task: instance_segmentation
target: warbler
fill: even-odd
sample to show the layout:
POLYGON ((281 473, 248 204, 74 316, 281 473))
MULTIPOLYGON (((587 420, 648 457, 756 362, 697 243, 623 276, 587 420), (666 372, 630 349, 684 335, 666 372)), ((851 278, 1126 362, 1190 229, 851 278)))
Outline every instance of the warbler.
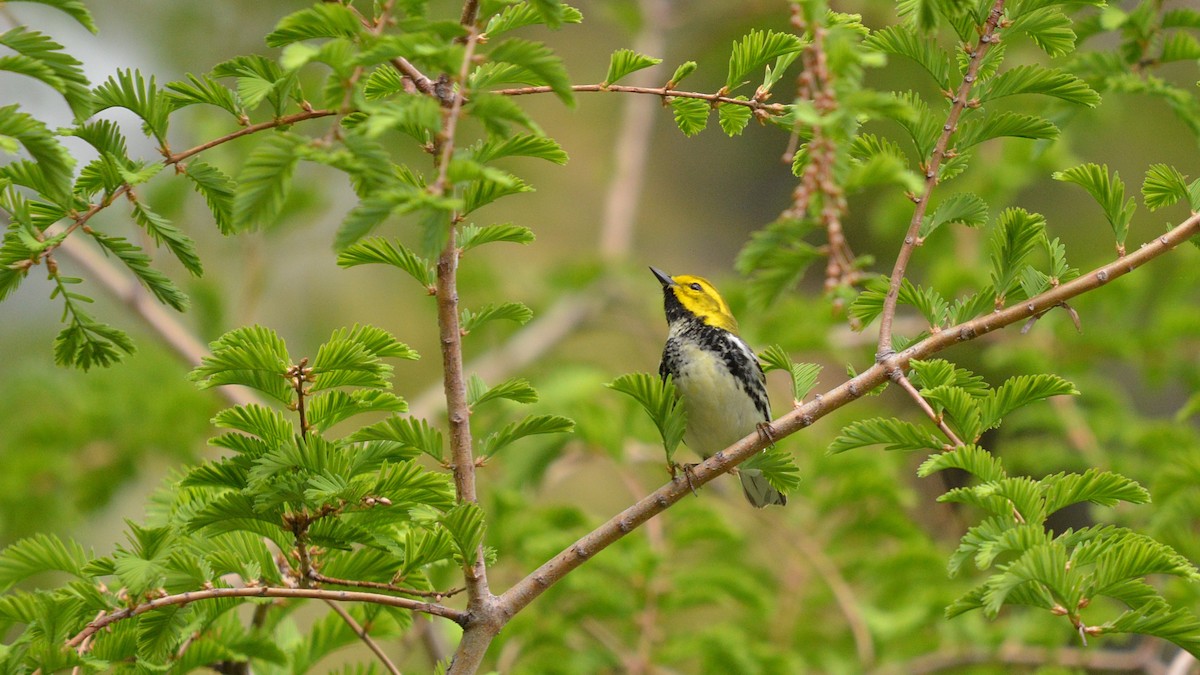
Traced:
MULTIPOLYGON (((726 303, 712 284, 703 278, 689 275, 671 276, 651 266, 653 273, 662 285, 668 332, 659 371, 664 380, 669 374, 688 411, 684 440, 689 447, 705 458, 727 447, 756 429, 769 434, 770 409, 763 370, 753 350, 739 337, 737 323, 726 303)), ((758 469, 739 470, 743 491, 747 500, 756 507, 786 504, 786 497, 772 486, 758 469)))

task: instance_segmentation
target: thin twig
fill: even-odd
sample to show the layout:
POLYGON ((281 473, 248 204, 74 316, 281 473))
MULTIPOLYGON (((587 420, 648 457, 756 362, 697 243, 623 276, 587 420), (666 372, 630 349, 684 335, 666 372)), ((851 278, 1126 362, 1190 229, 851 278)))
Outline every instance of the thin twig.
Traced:
POLYGON ((964 444, 950 428, 946 423, 943 415, 936 413, 928 402, 910 381, 902 370, 896 368, 891 375, 891 379, 895 382, 905 391, 951 442, 954 448, 961 448, 964 444))
MULTIPOLYGON (((781 115, 787 112, 788 106, 784 104, 770 104, 755 100, 745 100, 733 98, 717 93, 710 94, 699 92, 682 91, 663 87, 649 87, 622 85, 589 84, 589 85, 571 85, 572 92, 612 92, 651 95, 658 96, 666 100, 673 98, 688 98, 705 100, 714 104, 719 103, 743 106, 770 115, 781 115)), ((509 96, 517 96, 548 93, 555 91, 550 86, 529 86, 524 87, 493 90, 488 93, 509 96)))
POLYGON ((339 114, 337 110, 310 110, 280 117, 260 123, 248 126, 181 152, 168 155, 164 162, 167 166, 176 164, 196 154, 241 137, 269 129, 292 125, 298 122, 339 114))
MULTIPOLYGON (((808 426, 829 413, 850 403, 888 380, 893 369, 906 369, 910 360, 927 358, 954 345, 972 340, 1023 320, 1049 307, 1100 287, 1166 253, 1200 232, 1200 214, 1194 214, 1168 232, 1120 260, 1104 265, 1023 302, 985 315, 944 330, 882 360, 852 379, 798 407, 771 423, 775 442, 808 426)), ((704 485, 764 449, 771 441, 754 432, 694 467, 691 474, 691 486, 684 480, 673 480, 616 515, 563 550, 498 597, 499 611, 506 616, 514 615, 573 570, 610 545, 689 494, 692 486, 704 485)))
POLYGON ((455 588, 445 591, 428 591, 406 588, 393 584, 363 580, 344 579, 329 577, 318 572, 312 570, 309 574, 310 579, 319 583, 353 587, 367 588, 390 591, 418 597, 426 597, 439 601, 445 598, 451 597, 464 591, 464 588, 455 588))
POLYGON ((373 638, 369 634, 365 628, 359 624, 350 613, 337 602, 327 600, 325 601, 334 612, 338 614, 351 629, 377 657, 381 662, 386 670, 393 675, 400 675, 400 671, 373 638))
POLYGON ((960 116, 969 104, 969 98, 984 56, 993 44, 999 41, 996 35, 1003 11, 1005 0, 995 0, 978 42, 969 55, 970 59, 967 71, 951 103, 951 108, 931 156, 925 163, 925 180, 922 194, 914 197, 916 206, 902 245, 896 259, 880 319, 880 329, 876 361, 886 359, 893 353, 892 340, 892 323, 895 315, 900 287, 913 252, 918 244, 918 234, 928 206, 933 188, 938 184, 938 176, 941 163, 946 157, 950 139, 956 131, 960 116))
POLYGON ((194 602, 219 598, 261 597, 314 599, 344 602, 365 602, 400 608, 446 618, 461 625, 466 622, 466 614, 462 611, 436 604, 382 594, 352 591, 262 586, 263 587, 212 588, 161 597, 135 606, 112 612, 93 621, 66 643, 67 648, 79 649, 89 637, 110 624, 169 606, 186 605, 194 602))
POLYGON ((853 589, 834 562, 817 543, 802 528, 781 539, 796 550, 815 571, 829 589, 851 632, 861 669, 868 669, 872 667, 876 658, 875 649, 869 627, 853 589))

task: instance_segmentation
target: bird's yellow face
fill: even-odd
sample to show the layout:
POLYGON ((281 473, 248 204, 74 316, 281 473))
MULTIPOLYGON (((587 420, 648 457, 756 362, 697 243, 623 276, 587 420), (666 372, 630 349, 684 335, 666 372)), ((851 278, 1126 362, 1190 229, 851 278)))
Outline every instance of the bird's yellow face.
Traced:
POLYGON ((738 327, 728 305, 710 282, 701 277, 690 275, 668 276, 654 269, 655 274, 663 285, 666 292, 673 293, 683 309, 699 318, 707 324, 737 334, 738 327))

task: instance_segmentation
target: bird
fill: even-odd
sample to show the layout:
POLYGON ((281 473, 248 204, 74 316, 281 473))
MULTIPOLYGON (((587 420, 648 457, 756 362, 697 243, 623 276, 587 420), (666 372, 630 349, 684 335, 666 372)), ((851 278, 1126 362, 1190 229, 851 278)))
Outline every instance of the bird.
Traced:
MULTIPOLYGON (((738 334, 738 325, 728 305, 711 283, 704 278, 690 275, 671 276, 651 266, 651 271, 662 285, 668 333, 658 373, 664 380, 670 376, 687 412, 684 440, 688 447, 706 459, 757 429, 770 438, 770 407, 763 370, 755 353, 738 334)), ((738 471, 745 497, 755 507, 786 504, 786 497, 769 483, 760 470, 749 468, 738 471)))

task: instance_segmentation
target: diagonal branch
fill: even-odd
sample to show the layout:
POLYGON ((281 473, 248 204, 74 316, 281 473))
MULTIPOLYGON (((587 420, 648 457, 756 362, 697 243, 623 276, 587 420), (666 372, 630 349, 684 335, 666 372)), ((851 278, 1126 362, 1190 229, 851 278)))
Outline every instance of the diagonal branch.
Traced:
POLYGON ((951 442, 955 449, 964 445, 963 441, 952 431, 946 423, 943 416, 935 412, 930 404, 911 382, 902 370, 898 368, 891 372, 890 378, 902 388, 951 442))
MULTIPOLYGON (((771 423, 774 442, 801 430, 833 411, 857 399, 889 379, 892 370, 906 370, 911 359, 922 359, 960 343, 969 341, 1018 322, 1076 296, 1094 290, 1166 253, 1200 232, 1200 214, 1196 214, 1124 258, 1100 267, 1023 302, 948 328, 878 362, 854 378, 804 404, 771 423)), ((675 479, 621 512, 556 555, 499 596, 498 605, 503 614, 511 616, 525 607, 551 586, 596 554, 689 494, 694 486, 703 485, 764 449, 771 441, 756 431, 694 467, 689 480, 675 479)))
POLYGON ((352 615, 337 602, 327 600, 325 601, 334 612, 338 614, 350 628, 354 634, 360 638, 381 662, 387 671, 393 675, 400 675, 401 672, 390 659, 375 640, 370 636, 366 629, 355 620, 352 615))
POLYGON ((892 345, 892 327, 897 305, 899 291, 910 259, 918 243, 918 234, 927 209, 932 190, 938 183, 939 168, 946 157, 950 139, 957 129, 959 118, 968 105, 971 90, 976 81, 983 58, 992 45, 999 41, 997 33, 1006 0, 995 0, 978 42, 969 54, 969 65, 961 83, 951 102, 951 108, 931 156, 924 165, 925 181, 922 195, 912 197, 916 206, 892 272, 881 316, 878 346, 876 356, 877 362, 889 358, 894 352, 892 345))

